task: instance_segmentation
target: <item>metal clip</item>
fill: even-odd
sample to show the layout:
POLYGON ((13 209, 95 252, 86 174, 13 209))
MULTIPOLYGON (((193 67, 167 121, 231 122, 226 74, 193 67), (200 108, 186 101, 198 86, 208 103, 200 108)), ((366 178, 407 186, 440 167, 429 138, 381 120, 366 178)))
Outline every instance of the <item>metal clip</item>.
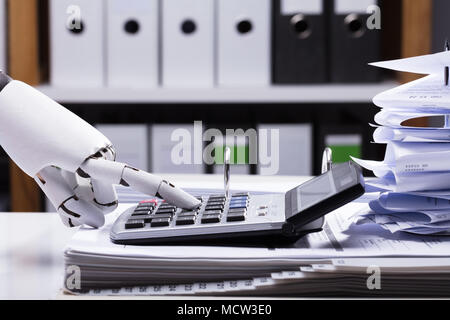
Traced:
POLYGON ((322 158, 322 163, 321 172, 322 174, 330 170, 332 166, 332 150, 328 147, 327 146, 324 150, 322 158))
POLYGON ((224 151, 224 183, 225 195, 228 199, 229 195, 230 177, 230 157, 231 151, 229 147, 226 147, 224 151))
MULTIPOLYGON (((445 86, 448 86, 449 84, 449 78, 450 74, 449 70, 449 66, 445 66, 444 71, 444 78, 445 86)), ((445 47, 444 49, 445 51, 449 51, 450 50, 450 46, 447 38, 445 42, 445 47)))

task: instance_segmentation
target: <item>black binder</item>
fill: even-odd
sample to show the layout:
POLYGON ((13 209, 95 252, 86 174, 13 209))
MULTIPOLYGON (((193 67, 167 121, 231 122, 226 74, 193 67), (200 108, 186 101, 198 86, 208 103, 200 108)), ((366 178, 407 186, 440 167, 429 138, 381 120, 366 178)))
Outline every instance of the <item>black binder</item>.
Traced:
MULTIPOLYGON (((367 20, 371 14, 367 14, 365 7, 363 11, 355 9, 355 12, 339 14, 335 12, 338 0, 329 0, 328 5, 331 6, 330 15, 329 33, 330 37, 330 78, 332 82, 375 82, 380 80, 378 68, 371 67, 367 63, 380 61, 380 35, 381 31, 376 29, 370 30, 367 27, 367 20)), ((355 1, 357 7, 359 1, 355 1)))
MULTIPOLYGON (((284 0, 274 0, 273 7, 273 83, 278 84, 313 83, 327 82, 327 68, 326 29, 325 25, 326 21, 324 11, 320 14, 305 14, 300 11, 286 15, 282 14, 281 9, 281 2, 284 0)), ((308 0, 311 1, 324 1, 322 0, 308 0)))

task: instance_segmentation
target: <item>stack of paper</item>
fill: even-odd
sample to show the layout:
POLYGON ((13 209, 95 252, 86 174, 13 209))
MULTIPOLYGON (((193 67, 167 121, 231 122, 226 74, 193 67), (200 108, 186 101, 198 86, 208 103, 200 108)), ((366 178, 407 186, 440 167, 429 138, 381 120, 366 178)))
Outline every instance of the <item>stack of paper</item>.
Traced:
POLYGON ((450 112, 450 88, 445 81, 446 67, 450 65, 450 50, 436 54, 383 62, 372 64, 376 66, 401 71, 428 74, 428 76, 387 91, 376 96, 373 101, 382 110, 375 115, 376 128, 373 137, 375 143, 387 144, 384 161, 373 161, 354 159, 358 164, 374 172, 377 179, 367 181, 367 185, 377 188, 380 192, 379 198, 369 203, 372 211, 361 219, 358 223, 377 223, 393 233, 400 231, 418 234, 450 234, 450 126, 449 122, 450 112), (420 125, 411 125, 411 119, 420 125))
POLYGON ((128 246, 112 244, 109 238, 109 230, 114 220, 128 205, 121 205, 118 211, 107 216, 107 223, 102 229, 81 228, 65 250, 65 267, 78 266, 81 271, 81 290, 90 295, 160 295, 164 294, 253 295, 325 295, 329 296, 372 295, 394 296, 399 295, 444 295, 450 283, 450 238, 417 236, 406 234, 393 235, 376 225, 354 225, 353 216, 369 212, 368 199, 364 198, 358 202, 353 202, 327 215, 326 223, 322 232, 308 235, 291 247, 275 248, 184 246, 128 246), (369 278, 374 275, 379 278, 369 278))
POLYGON ((424 264, 417 266, 417 259, 403 258, 380 258, 376 259, 333 259, 319 263, 305 264, 297 268, 278 272, 274 272, 267 276, 236 280, 217 281, 162 285, 160 284, 109 289, 93 289, 80 295, 101 296, 131 296, 176 295, 264 296, 318 296, 322 297, 353 296, 411 297, 416 296, 424 297, 429 296, 439 297, 448 296, 450 281, 450 267, 447 258, 431 258, 424 264), (382 266, 379 270, 377 265, 382 266))

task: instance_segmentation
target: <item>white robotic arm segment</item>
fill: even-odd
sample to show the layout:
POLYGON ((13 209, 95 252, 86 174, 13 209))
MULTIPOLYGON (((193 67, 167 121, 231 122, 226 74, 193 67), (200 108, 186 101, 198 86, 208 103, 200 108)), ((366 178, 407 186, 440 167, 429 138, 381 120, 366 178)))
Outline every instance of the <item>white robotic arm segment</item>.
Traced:
MULTIPOLYGON (((110 141, 102 134, 88 123, 37 90, 23 82, 12 80, 0 90, 0 144, 8 154, 21 169, 33 178, 42 169, 53 165, 74 173, 83 161, 103 148, 111 145, 110 141)), ((5 75, 0 73, 0 81, 5 75)))
POLYGON ((0 71, 0 144, 12 159, 25 173, 34 178, 55 207, 66 225, 71 226, 85 224, 95 227, 103 225, 105 220, 104 215, 117 207, 117 197, 113 184, 120 184, 132 187, 146 194, 161 197, 173 204, 183 208, 190 209, 197 207, 201 202, 187 193, 156 176, 115 161, 115 153, 110 141, 102 134, 86 122, 34 88, 22 82, 13 80, 0 71))
POLYGON ((87 200, 78 197, 69 185, 67 181, 63 176, 61 169, 54 167, 47 167, 40 172, 35 178, 35 180, 57 210, 63 222, 67 226, 72 227, 86 224, 95 227, 99 227, 103 225, 105 220, 103 212, 87 200))

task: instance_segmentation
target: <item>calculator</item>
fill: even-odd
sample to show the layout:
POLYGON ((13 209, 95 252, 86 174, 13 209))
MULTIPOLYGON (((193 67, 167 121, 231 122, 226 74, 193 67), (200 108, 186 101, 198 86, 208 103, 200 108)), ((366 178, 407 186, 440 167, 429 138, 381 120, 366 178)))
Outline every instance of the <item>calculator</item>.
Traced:
POLYGON ((361 196, 364 192, 364 182, 360 167, 351 161, 333 165, 330 170, 284 193, 262 194, 252 194, 248 192, 225 194, 203 195, 197 197, 201 202, 198 208, 191 210, 181 209, 160 199, 153 199, 142 201, 123 212, 114 223, 110 232, 111 241, 118 244, 197 244, 202 245, 235 243, 244 245, 255 244, 272 244, 294 242, 308 233, 321 231, 325 215, 335 209, 361 196))

